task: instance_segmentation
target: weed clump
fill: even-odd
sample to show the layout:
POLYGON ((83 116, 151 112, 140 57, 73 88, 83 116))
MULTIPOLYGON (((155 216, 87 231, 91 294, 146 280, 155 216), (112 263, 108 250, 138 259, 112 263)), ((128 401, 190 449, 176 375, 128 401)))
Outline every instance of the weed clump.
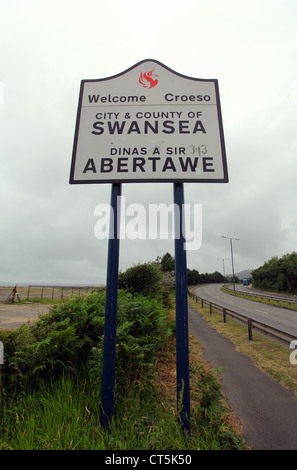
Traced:
MULTIPOLYGON (((228 449, 241 448, 241 444, 224 421, 224 409, 221 403, 220 387, 211 374, 198 365, 192 372, 198 379, 194 384, 198 398, 193 411, 193 431, 189 437, 182 434, 175 409, 164 396, 157 379, 163 372, 165 381, 168 361, 174 354, 174 323, 169 320, 169 313, 161 299, 119 289, 118 296, 115 407, 114 417, 107 432, 100 426, 104 323, 106 291, 93 291, 85 297, 74 297, 53 306, 50 312, 40 317, 36 322, 24 325, 15 331, 0 332, 0 340, 4 343, 5 361, 1 369, 0 414, 0 449, 101 450, 155 450, 228 449)), ((172 396, 176 395, 175 384, 172 388, 172 396)))

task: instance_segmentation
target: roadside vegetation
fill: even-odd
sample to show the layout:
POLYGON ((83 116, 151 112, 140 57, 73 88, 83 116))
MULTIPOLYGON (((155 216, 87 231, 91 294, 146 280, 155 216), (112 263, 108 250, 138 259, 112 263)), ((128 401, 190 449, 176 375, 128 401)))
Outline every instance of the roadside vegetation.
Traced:
POLYGON ((253 341, 248 340, 247 328, 228 317, 226 323, 223 322, 222 313, 216 312, 214 306, 210 315, 208 307, 201 308, 200 303, 189 297, 189 302, 205 319, 213 327, 221 334, 230 339, 238 351, 250 357, 254 362, 256 366, 283 386, 293 392, 297 395, 297 365, 290 362, 290 358, 291 350, 272 341, 262 335, 253 332, 253 341))
POLYGON ((53 305, 49 313, 43 315, 34 323, 25 324, 16 331, 0 331, 0 339, 3 343, 5 361, 1 369, 0 412, 0 449, 23 450, 27 449, 74 450, 209 450, 244 449, 240 426, 221 391, 220 371, 211 369, 202 359, 201 347, 194 337, 190 335, 191 419, 191 435, 185 435, 181 432, 176 405, 174 293, 174 280, 169 271, 162 270, 161 263, 154 262, 132 267, 119 277, 116 372, 115 405, 114 418, 108 431, 100 427, 100 409, 105 303, 105 289, 91 291, 85 296, 75 296, 53 305))
POLYGON ((252 272, 252 278, 253 286, 259 289, 291 294, 297 294, 297 252, 292 252, 294 253, 284 255, 279 259, 276 255, 252 272))

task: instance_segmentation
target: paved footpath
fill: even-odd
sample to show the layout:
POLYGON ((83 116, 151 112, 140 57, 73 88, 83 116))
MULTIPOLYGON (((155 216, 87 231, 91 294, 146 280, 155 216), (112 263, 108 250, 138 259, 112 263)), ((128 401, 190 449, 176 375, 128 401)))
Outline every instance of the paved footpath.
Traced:
POLYGON ((297 397, 291 392, 287 390, 258 369, 250 358, 235 350, 235 347, 230 340, 221 335, 204 320, 189 303, 188 307, 189 315, 189 328, 203 346, 203 358, 211 363, 214 368, 228 368, 222 372, 223 384, 223 392, 227 395, 229 403, 237 416, 241 421, 243 426, 243 436, 248 446, 255 450, 297 450, 297 397))

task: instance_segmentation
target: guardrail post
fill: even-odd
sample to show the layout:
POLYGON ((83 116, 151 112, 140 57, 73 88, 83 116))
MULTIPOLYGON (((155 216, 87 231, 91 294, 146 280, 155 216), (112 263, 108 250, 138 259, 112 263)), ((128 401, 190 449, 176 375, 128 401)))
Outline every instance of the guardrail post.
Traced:
POLYGON ((252 340, 252 319, 250 318, 247 319, 248 325, 248 339, 251 340, 252 340))
MULTIPOLYGON (((237 318, 241 322, 247 322, 248 334, 248 340, 251 341, 253 340, 252 335, 252 329, 272 336, 273 337, 286 341, 289 343, 293 340, 295 340, 295 336, 293 336, 278 329, 272 327, 266 324, 259 323, 256 319, 249 318, 244 315, 240 314, 222 306, 218 305, 196 296, 197 300, 201 301, 201 309, 206 301, 206 305, 209 304, 209 313, 212 314, 212 308, 213 306, 216 312, 218 308, 222 309, 223 318, 223 322, 226 323, 227 319, 227 315, 237 318)), ((297 301, 291 302, 296 305, 297 301)))

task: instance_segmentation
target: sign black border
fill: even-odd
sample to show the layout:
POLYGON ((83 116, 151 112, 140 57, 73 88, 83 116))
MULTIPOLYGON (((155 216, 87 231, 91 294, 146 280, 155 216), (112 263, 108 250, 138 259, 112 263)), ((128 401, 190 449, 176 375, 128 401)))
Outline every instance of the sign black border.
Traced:
POLYGON ((131 183, 202 183, 229 183, 224 136, 218 83, 218 79, 202 79, 190 77, 179 73, 173 70, 157 60, 151 59, 146 59, 137 63, 123 72, 106 78, 98 79, 87 79, 81 81, 79 99, 76 122, 73 148, 69 184, 82 184, 131 183), (74 174, 78 137, 84 88, 84 83, 95 82, 100 82, 114 79, 124 75, 140 65, 147 62, 152 62, 164 68, 170 72, 178 76, 189 80, 207 82, 213 82, 215 87, 219 128, 222 156, 223 169, 224 177, 221 179, 189 179, 185 178, 179 179, 164 179, 160 178, 148 179, 112 179, 106 180, 102 179, 94 180, 74 180, 74 174))

